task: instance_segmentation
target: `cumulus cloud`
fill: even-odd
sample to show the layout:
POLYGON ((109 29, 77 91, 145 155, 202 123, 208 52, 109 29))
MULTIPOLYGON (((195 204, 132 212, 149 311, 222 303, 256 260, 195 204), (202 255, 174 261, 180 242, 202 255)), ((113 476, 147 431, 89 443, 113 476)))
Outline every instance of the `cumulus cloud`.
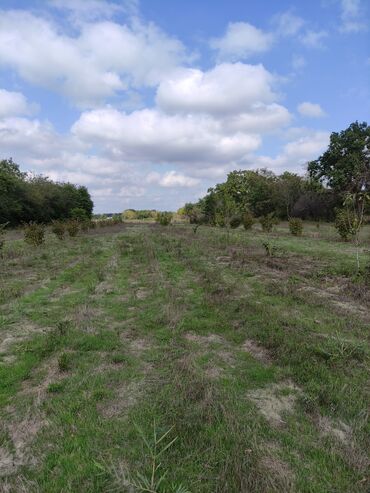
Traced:
POLYGON ((367 29, 367 24, 363 22, 364 14, 362 5, 361 0, 340 0, 341 8, 341 23, 340 30, 345 33, 356 33, 367 29))
POLYGON ((102 0, 49 0, 49 5, 62 11, 67 11, 71 20, 76 23, 80 23, 86 21, 91 21, 103 18, 111 18, 120 13, 138 14, 138 4, 137 0, 121 0, 120 4, 115 3, 102 0))
POLYGON ((83 24, 77 36, 69 36, 51 21, 24 11, 0 11, 0 66, 10 67, 17 71, 20 76, 29 82, 62 93, 76 103, 83 106, 94 106, 124 90, 130 86, 137 87, 157 85, 167 73, 187 59, 186 51, 181 42, 168 36, 152 23, 145 24, 135 19, 130 25, 124 25, 109 21, 105 21, 83 24))
POLYGON ((297 109, 300 114, 307 117, 318 118, 325 116, 325 113, 319 104, 315 103, 307 102, 302 102, 302 103, 298 105, 297 109))
POLYGON ((259 156, 258 161, 260 166, 264 166, 274 170, 276 172, 282 172, 288 169, 293 172, 301 173, 305 170, 307 162, 318 157, 328 146, 331 133, 319 131, 315 131, 307 132, 306 130, 304 135, 284 145, 281 153, 274 158, 263 156, 259 156))
POLYGON ((180 115, 167 115, 156 109, 147 109, 135 111, 129 114, 110 108, 84 112, 72 128, 72 133, 84 141, 93 144, 100 143, 111 151, 127 159, 149 160, 160 163, 194 161, 223 161, 237 158, 253 151, 259 147, 261 140, 258 135, 238 132, 230 135, 224 133, 221 122, 208 116, 180 115))
POLYGON ((156 99, 157 105, 168 112, 200 112, 219 115, 237 113, 247 110, 255 103, 272 103, 277 97, 273 90, 274 77, 261 64, 255 65, 250 65, 242 63, 223 63, 206 72, 198 69, 182 69, 175 72, 169 77, 162 81, 158 87, 156 99))
POLYGON ((210 40, 210 45, 212 49, 217 51, 217 56, 219 60, 231 61, 244 60, 255 54, 260 54, 269 50, 273 41, 273 36, 269 33, 267 33, 246 22, 237 22, 228 24, 225 34, 219 38, 214 38, 210 40))
POLYGON ((163 187, 167 188, 178 187, 193 187, 199 184, 200 180, 177 172, 173 170, 162 175, 156 172, 152 172, 148 175, 147 180, 148 183, 156 183, 163 187))
POLYGON ((22 93, 18 92, 8 91, 4 89, 0 89, 0 118, 22 115, 28 115, 34 113, 37 109, 37 105, 29 103, 26 98, 22 93))

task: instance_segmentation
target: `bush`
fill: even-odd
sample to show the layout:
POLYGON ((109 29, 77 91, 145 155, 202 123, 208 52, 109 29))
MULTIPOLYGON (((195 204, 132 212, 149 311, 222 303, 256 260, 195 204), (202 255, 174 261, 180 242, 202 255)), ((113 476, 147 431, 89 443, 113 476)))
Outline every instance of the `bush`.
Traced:
POLYGON ((29 224, 25 225, 24 230, 24 240, 29 244, 33 246, 39 246, 43 244, 45 240, 45 227, 43 224, 39 224, 34 222, 30 222, 29 224))
POLYGON ((247 211, 243 214, 242 221, 243 225, 245 229, 246 230, 250 230, 252 227, 255 221, 253 215, 248 211, 247 211))
POLYGON ((51 228, 52 232, 56 235, 59 240, 63 240, 65 236, 66 228, 66 226, 64 222, 57 220, 56 220, 52 222, 51 228))
POLYGON ((272 212, 269 214, 268 214, 259 218, 259 221, 262 227, 262 230, 265 232, 271 232, 273 228, 273 226, 277 224, 277 220, 272 212))
POLYGON ((334 225, 342 239, 346 241, 354 237, 356 233, 357 219, 355 214, 351 211, 347 209, 342 209, 337 211, 334 224, 334 225))
POLYGON ((86 232, 90 229, 90 224, 91 226, 92 221, 88 220, 83 220, 85 221, 80 222, 80 227, 81 231, 86 232))
POLYGON ((225 227, 225 219, 222 213, 216 213, 215 216, 215 224, 220 227, 225 227))
POLYGON ((5 243, 5 238, 4 240, 5 234, 5 229, 8 223, 4 223, 6 224, 0 224, 0 256, 2 255, 2 251, 5 243))
POLYGON ((241 225, 242 221, 242 217, 238 215, 234 215, 230 220, 230 224, 229 222, 231 228, 234 229, 238 228, 241 225))
POLYGON ((156 218, 156 222, 163 226, 166 226, 170 224, 173 216, 171 212, 158 212, 156 218))
POLYGON ((302 219, 298 218, 290 218, 289 221, 289 228, 292 235, 297 236, 301 236, 303 232, 303 223, 302 219))
POLYGON ((66 224, 66 229, 70 237, 76 237, 79 231, 79 223, 77 220, 71 219, 66 224))

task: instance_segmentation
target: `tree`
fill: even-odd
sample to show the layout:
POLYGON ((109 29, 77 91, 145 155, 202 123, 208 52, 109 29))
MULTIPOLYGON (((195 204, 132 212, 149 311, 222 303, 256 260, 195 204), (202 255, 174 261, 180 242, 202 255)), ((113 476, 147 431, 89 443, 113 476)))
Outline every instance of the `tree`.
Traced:
POLYGON ((360 194, 365 193, 370 191, 370 128, 366 122, 360 123, 356 121, 350 125, 347 129, 340 132, 333 132, 330 137, 330 141, 328 149, 315 161, 311 161, 308 165, 308 170, 311 178, 322 182, 335 191, 340 194, 350 193, 355 195, 356 208, 361 208, 360 194))

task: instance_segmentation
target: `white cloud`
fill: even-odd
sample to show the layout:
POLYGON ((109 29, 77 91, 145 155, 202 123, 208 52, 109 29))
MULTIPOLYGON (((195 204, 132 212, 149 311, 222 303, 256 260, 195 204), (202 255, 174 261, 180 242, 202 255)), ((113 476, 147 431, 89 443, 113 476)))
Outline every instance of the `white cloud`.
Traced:
POLYGON ((237 22, 233 23, 229 23, 223 37, 211 39, 210 44, 211 48, 217 51, 219 60, 233 61, 244 60, 255 54, 260 54, 269 50, 273 41, 273 36, 269 33, 267 33, 246 22, 237 22))
POLYGON ((223 63, 206 72, 196 69, 180 69, 161 82, 157 91, 156 101, 159 107, 169 112, 200 112, 220 115, 225 114, 239 113, 249 109, 254 103, 272 103, 277 97, 272 88, 274 77, 261 65, 251 65, 240 63, 223 63))
POLYGON ((319 104, 315 103, 307 102, 302 102, 302 103, 298 105, 297 109, 300 114, 307 117, 318 118, 325 116, 325 113, 319 104))
POLYGON ((144 24, 137 20, 133 20, 130 26, 107 21, 83 24, 76 37, 62 34, 60 27, 45 19, 24 11, 0 11, 0 66, 14 68, 26 81, 61 93, 82 106, 93 106, 130 87, 155 86, 175 67, 187 59, 186 51, 181 42, 168 36, 153 24, 144 24))
POLYGON ((300 31, 305 22, 302 18, 294 14, 290 10, 282 13, 275 16, 273 20, 277 27, 276 28, 277 33, 281 36, 288 36, 286 37, 294 36, 300 31))
POLYGON ((278 173, 288 170, 294 172, 301 173, 305 171, 307 162, 318 157, 326 148, 329 143, 330 133, 319 131, 313 131, 309 132, 305 131, 306 135, 298 138, 284 145, 281 153, 274 158, 264 156, 260 156, 258 159, 259 165, 267 167, 278 173))
POLYGON ((361 0, 340 0, 341 6, 341 19, 342 23, 340 27, 340 30, 345 33, 356 33, 367 29, 367 24, 361 20, 365 17, 364 16, 361 0))
POLYGON ((301 55, 293 55, 292 60, 292 66, 295 71, 299 71, 303 69, 306 65, 306 59, 301 55))
POLYGON ((147 178, 147 182, 151 184, 156 183, 163 187, 167 188, 178 187, 193 187, 199 184, 200 180, 177 172, 173 170, 161 175, 156 172, 151 172, 147 178))
POLYGON ((29 103, 26 98, 22 93, 18 92, 8 91, 4 89, 0 89, 0 118, 22 115, 28 115, 34 113, 37 109, 37 105, 29 103))
POLYGON ((218 162, 237 158, 256 150, 262 141, 257 134, 239 132, 229 135, 225 132, 220 122, 208 116, 178 115, 167 115, 155 109, 144 109, 127 114, 111 108, 107 108, 83 113, 72 129, 73 134, 83 140, 95 145, 99 143, 112 152, 126 159, 132 159, 163 163, 176 162, 214 161, 218 162))
POLYGON ((326 31, 322 30, 316 31, 312 30, 308 30, 301 36, 300 40, 306 47, 311 48, 323 48, 324 46, 323 40, 328 37, 328 33, 326 31))

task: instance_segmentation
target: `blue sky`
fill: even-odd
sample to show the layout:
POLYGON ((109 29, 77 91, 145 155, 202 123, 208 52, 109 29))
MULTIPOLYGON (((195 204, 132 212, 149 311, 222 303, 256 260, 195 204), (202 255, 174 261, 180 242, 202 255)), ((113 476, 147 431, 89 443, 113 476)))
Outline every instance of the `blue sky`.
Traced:
POLYGON ((225 0, 176 2, 172 0, 111 1, 95 0, 2 0, 0 11, 0 157, 13 157, 23 169, 45 174, 54 179, 86 185, 92 193, 96 212, 117 212, 129 207, 142 208, 175 209, 202 196, 209 187, 224 179, 230 170, 267 167, 277 173, 287 170, 303 173, 308 160, 316 158, 327 146, 330 132, 343 129, 355 120, 368 121, 370 112, 370 5, 366 0, 259 1, 225 0))

